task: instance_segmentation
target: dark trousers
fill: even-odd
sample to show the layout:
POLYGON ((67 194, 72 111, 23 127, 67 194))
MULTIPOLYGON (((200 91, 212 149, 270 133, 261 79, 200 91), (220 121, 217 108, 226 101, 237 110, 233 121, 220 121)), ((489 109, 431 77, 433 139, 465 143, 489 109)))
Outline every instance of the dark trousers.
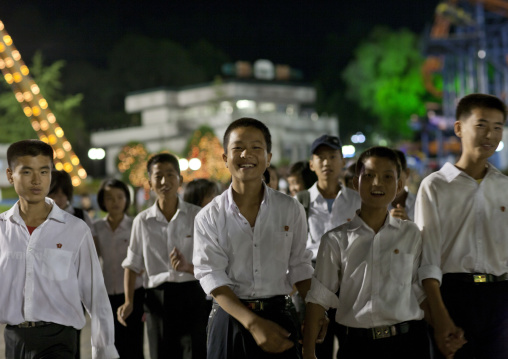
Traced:
POLYGON ((354 359, 365 358, 388 359, 427 359, 431 358, 432 352, 430 339, 427 332, 427 324, 423 321, 418 321, 413 323, 408 333, 402 334, 387 338, 377 339, 373 339, 346 334, 341 342, 338 354, 339 359, 354 359))
POLYGON ((142 320, 144 309, 145 290, 142 287, 134 291, 134 306, 133 311, 127 319, 127 327, 123 326, 117 319, 116 315, 118 307, 124 304, 125 300, 124 294, 112 295, 108 295, 114 315, 115 337, 115 346, 119 354, 121 359, 143 359, 144 324, 142 320))
POLYGON ((294 347, 280 354, 274 354, 265 352, 258 346, 250 332, 239 322, 231 316, 215 303, 209 317, 208 328, 207 359, 297 359, 301 358, 301 347, 298 341, 300 336, 300 330, 297 315, 294 310, 264 311, 255 312, 257 315, 270 320, 278 324, 291 333, 290 337, 295 343, 294 347))
POLYGON ((151 359, 183 358, 183 348, 181 342, 182 337, 191 336, 192 359, 206 359, 206 328, 208 315, 205 295, 198 281, 181 283, 171 283, 167 282, 157 287, 146 290, 145 310, 147 311, 147 330, 151 359))
MULTIPOLYGON (((455 324, 464 330, 467 342, 456 354, 454 358, 459 359, 473 358, 478 359, 503 359, 508 358, 508 281, 491 283, 465 283, 451 279, 449 275, 444 275, 441 287, 441 293, 445 304, 451 317, 455 324)), ((436 345, 436 358, 444 358, 439 352, 436 345)))
POLYGON ((52 323, 43 326, 30 328, 19 328, 14 326, 7 325, 4 331, 5 349, 5 359, 74 359, 76 348, 77 329, 52 323))

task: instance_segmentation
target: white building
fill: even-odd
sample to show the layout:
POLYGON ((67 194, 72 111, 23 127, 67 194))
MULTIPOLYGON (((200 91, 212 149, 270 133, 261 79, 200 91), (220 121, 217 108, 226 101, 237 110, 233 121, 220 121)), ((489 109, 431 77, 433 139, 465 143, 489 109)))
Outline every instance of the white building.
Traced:
POLYGON ((92 133, 91 140, 92 146, 105 148, 106 152, 106 173, 111 176, 117 172, 115 165, 117 156, 121 148, 130 141, 138 141, 144 143, 150 153, 166 150, 179 154, 183 151, 192 133, 202 125, 211 126, 221 141, 227 127, 232 121, 241 117, 253 117, 265 123, 270 130, 272 137, 272 145, 273 163, 277 164, 282 158, 293 162, 308 158, 310 154, 310 145, 314 139, 325 133, 338 135, 338 118, 318 116, 313 109, 317 91, 309 85, 285 84, 263 81, 247 81, 233 80, 217 84, 206 84, 175 90, 162 88, 148 90, 127 95, 125 105, 126 113, 141 113, 141 126, 92 133))

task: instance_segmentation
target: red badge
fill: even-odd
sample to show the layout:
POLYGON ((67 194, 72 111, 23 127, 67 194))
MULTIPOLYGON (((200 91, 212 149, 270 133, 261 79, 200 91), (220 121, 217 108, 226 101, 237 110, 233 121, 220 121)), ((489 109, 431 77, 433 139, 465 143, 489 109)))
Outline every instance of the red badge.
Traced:
POLYGON ((399 252, 398 248, 397 250, 396 248, 394 251, 395 254, 398 254, 399 252))
POLYGON ((347 220, 348 222, 352 220, 350 219, 349 217, 347 220))
POLYGON ((501 206, 501 211, 504 212, 505 212, 505 206, 501 206))
POLYGON ((289 230, 289 226, 285 226, 284 229, 286 232, 289 230))
POLYGON ((55 246, 57 246, 57 248, 61 248, 62 246, 63 245, 59 243, 55 246))

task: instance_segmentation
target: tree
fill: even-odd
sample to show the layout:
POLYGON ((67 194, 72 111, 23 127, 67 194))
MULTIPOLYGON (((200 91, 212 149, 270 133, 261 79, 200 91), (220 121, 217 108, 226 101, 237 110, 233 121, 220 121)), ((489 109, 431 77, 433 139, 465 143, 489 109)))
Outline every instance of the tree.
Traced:
POLYGON ((347 97, 351 100, 357 102, 361 108, 377 118, 379 122, 377 128, 387 136, 393 139, 408 138, 412 132, 409 126, 409 119, 414 114, 421 116, 425 114, 425 102, 432 99, 431 95, 425 90, 421 73, 423 58, 418 49, 419 39, 415 34, 407 30, 394 31, 383 27, 377 27, 371 33, 368 39, 356 49, 354 58, 348 65, 342 74, 347 86, 347 97))
MULTIPOLYGON (((38 52, 34 56, 30 70, 31 76, 40 88, 42 94, 47 101, 58 122, 63 129, 68 140, 76 147, 77 143, 81 144, 81 148, 87 145, 82 140, 87 136, 83 136, 84 125, 80 115, 79 109, 82 98, 82 94, 68 95, 64 95, 61 90, 61 71, 65 64, 65 61, 58 61, 48 66, 44 66, 42 54, 38 52)), ((0 143, 9 143, 28 138, 38 138, 31 125, 29 120, 25 115, 20 105, 17 101, 9 85, 3 81, 4 89, 0 94, 0 125, 2 129, 0 133, 0 143)))

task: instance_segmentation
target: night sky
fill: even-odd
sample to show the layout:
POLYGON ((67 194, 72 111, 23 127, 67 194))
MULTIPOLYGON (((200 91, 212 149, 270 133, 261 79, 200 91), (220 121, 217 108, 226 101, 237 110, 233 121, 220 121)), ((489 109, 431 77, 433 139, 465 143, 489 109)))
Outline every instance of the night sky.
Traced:
POLYGON ((208 1, 174 0, 158 1, 82 0, 12 1, 3 0, 0 4, 0 17, 25 61, 29 63, 35 51, 41 49, 47 62, 64 59, 69 62, 85 60, 99 66, 106 66, 108 52, 115 42, 127 34, 140 34, 158 39, 165 38, 175 41, 185 46, 204 38, 230 57, 231 61, 242 60, 253 61, 264 58, 303 70, 306 78, 312 80, 323 60, 323 47, 327 38, 333 34, 339 38, 341 58, 337 66, 345 66, 358 42, 376 25, 384 25, 396 29, 405 27, 422 34, 426 26, 430 26, 438 0, 404 0, 268 1, 208 1))

